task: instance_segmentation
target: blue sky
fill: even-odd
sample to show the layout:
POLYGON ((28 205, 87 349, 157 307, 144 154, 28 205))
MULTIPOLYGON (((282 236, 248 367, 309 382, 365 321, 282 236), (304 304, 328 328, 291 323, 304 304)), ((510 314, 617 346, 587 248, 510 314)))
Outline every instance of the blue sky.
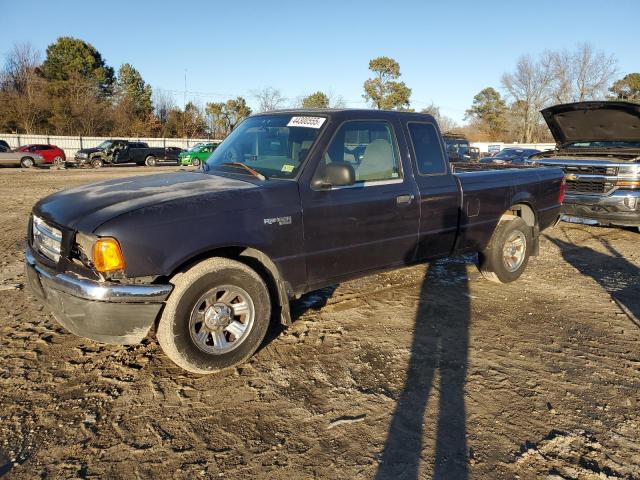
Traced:
POLYGON ((287 1, 158 1, 114 0, 109 2, 2 0, 3 27, 0 31, 0 54, 4 57, 14 43, 28 42, 43 52, 59 36, 76 36, 94 45, 114 69, 126 61, 136 67, 153 87, 173 91, 178 104, 182 104, 185 70, 190 98, 202 103, 242 95, 255 105, 251 92, 266 86, 276 87, 291 100, 317 90, 330 91, 345 98, 349 107, 363 107, 362 84, 369 75, 368 60, 381 54, 395 58, 401 64, 402 78, 412 89, 412 107, 419 109, 434 101, 443 113, 460 122, 474 95, 486 86, 499 87, 502 73, 512 70, 518 57, 526 53, 536 54, 547 49, 572 48, 586 41, 618 58, 620 75, 640 70, 638 23, 640 16, 640 0, 573 0, 415 1, 287 1))

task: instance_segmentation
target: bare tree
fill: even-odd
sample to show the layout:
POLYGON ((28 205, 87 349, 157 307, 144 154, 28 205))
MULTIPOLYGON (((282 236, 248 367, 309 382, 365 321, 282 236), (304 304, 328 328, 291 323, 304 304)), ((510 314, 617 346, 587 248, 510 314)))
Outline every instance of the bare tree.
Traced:
POLYGON ((534 135, 541 121, 540 110, 547 105, 552 96, 551 89, 555 77, 554 71, 550 57, 543 55, 537 62, 529 54, 519 58, 514 72, 502 75, 502 86, 519 108, 511 109, 520 126, 520 141, 527 143, 534 141, 534 135))
POLYGON ((282 95, 279 89, 272 87, 266 87, 252 92, 252 96, 258 101, 259 107, 258 105, 259 112, 265 112, 279 109, 285 104, 286 100, 282 95))
POLYGON ((429 114, 433 116, 438 124, 439 127, 442 132, 451 132, 460 129, 460 125, 451 118, 441 113, 440 107, 433 103, 422 109, 421 113, 429 114))
POLYGON ((111 106, 108 100, 102 98, 100 94, 100 87, 96 83, 73 73, 65 84, 55 91, 55 94, 51 96, 52 113, 50 121, 58 135, 81 135, 86 136, 106 134, 112 132, 113 122, 111 106))
POLYGON ((0 91, 3 117, 13 123, 17 129, 30 133, 36 131, 47 119, 47 106, 46 81, 38 75, 38 67, 40 63, 40 54, 28 43, 15 45, 8 55, 3 69, 0 75, 0 91))
POLYGON ((153 89, 153 103, 156 117, 160 125, 160 129, 163 136, 166 136, 166 126, 169 120, 169 113, 176 108, 176 103, 173 95, 169 92, 158 89, 153 89))
POLYGON ((608 55, 601 51, 597 51, 590 43, 582 43, 573 51, 546 52, 543 56, 551 65, 554 77, 552 86, 553 100, 559 103, 564 103, 600 99, 605 99, 609 87, 616 73, 617 61, 614 55, 608 55))

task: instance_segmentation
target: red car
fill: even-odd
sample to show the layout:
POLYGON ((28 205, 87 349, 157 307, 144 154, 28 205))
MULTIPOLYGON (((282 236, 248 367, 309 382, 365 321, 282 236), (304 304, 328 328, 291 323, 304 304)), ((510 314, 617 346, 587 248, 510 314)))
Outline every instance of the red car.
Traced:
POLYGON ((65 151, 55 145, 47 144, 31 144, 19 147, 17 150, 23 152, 32 152, 41 155, 44 159, 44 164, 52 164, 56 166, 64 166, 66 161, 65 151))

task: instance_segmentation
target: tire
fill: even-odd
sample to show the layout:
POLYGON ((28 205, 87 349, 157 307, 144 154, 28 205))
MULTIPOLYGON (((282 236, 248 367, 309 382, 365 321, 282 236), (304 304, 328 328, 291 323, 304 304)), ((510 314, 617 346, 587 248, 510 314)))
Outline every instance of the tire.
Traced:
POLYGON ((20 161, 20 166, 23 168, 32 168, 35 164, 34 159, 30 157, 23 157, 20 161))
POLYGON ((209 374, 238 365, 248 359, 256 350, 263 340, 270 322, 271 306, 268 289, 261 277, 253 270, 244 264, 234 260, 217 257, 202 261, 186 271, 175 276, 170 282, 175 286, 164 308, 157 330, 157 339, 165 354, 178 366, 192 373, 209 374), (234 305, 246 313, 236 315, 234 305), (238 325, 244 326, 244 330, 237 330, 238 325), (236 338, 232 333, 236 331, 240 331, 236 338), (216 340, 222 334, 223 340, 216 340))
POLYGON ((533 243, 531 229, 522 218, 516 217, 510 220, 500 222, 496 228, 485 250, 478 253, 479 269, 485 279, 499 283, 507 283, 517 280, 523 273, 527 265, 533 243))
POLYGON ((102 159, 98 158, 94 158, 96 159, 91 160, 91 167, 95 169, 100 168, 102 167, 104 163, 102 159))
POLYGON ((63 158, 60 156, 55 156, 53 160, 53 166, 57 167, 58 168, 62 168, 65 166, 65 162, 63 158))
POLYGON ((154 155, 150 155, 146 157, 145 160, 144 164, 149 167, 152 167, 156 166, 157 162, 156 157, 152 156, 154 155))
POLYGON ((193 158, 191 161, 191 165, 195 167, 199 167, 201 164, 201 160, 197 158, 193 158))

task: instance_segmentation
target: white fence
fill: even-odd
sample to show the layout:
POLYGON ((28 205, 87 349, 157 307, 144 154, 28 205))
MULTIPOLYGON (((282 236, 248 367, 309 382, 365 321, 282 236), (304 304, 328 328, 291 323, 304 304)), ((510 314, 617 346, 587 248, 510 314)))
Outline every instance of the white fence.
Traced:
POLYGON ((220 142, 220 140, 183 138, 150 138, 128 137, 91 137, 69 136, 32 135, 28 134, 4 134, 0 133, 0 139, 7 141, 12 149, 23 145, 34 144, 52 144, 56 145, 64 150, 67 157, 72 158, 78 149, 94 147, 102 142, 113 138, 144 142, 153 147, 170 147, 172 146, 187 149, 196 144, 202 142, 220 142))
POLYGON ((514 143, 492 142, 470 142, 472 147, 478 147, 481 152, 489 152, 489 146, 492 146, 495 150, 495 146, 499 146, 500 151, 504 148, 518 148, 535 149, 543 151, 546 150, 552 150, 556 147, 554 143, 514 143))

